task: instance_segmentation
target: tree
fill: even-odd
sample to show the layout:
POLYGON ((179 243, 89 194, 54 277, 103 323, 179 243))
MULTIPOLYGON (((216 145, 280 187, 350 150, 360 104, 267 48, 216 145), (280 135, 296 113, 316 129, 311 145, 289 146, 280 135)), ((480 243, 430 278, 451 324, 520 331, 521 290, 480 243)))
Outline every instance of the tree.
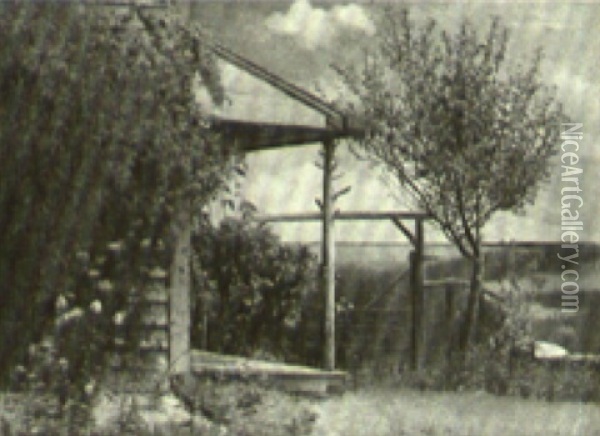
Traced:
POLYGON ((163 238, 169 244, 168 231, 175 212, 183 203, 192 205, 197 213, 223 183, 231 152, 210 130, 201 108, 195 103, 193 90, 197 86, 205 86, 217 102, 224 100, 218 72, 212 55, 202 42, 199 29, 182 21, 169 11, 153 12, 141 9, 85 7, 62 2, 31 2, 9 1, 0 6, 0 170, 2 180, 0 187, 0 329, 6 336, 2 343, 3 364, 9 365, 52 317, 55 296, 75 285, 73 268, 76 253, 103 251, 107 242, 122 239, 133 233, 155 245, 163 238))
POLYGON ((383 166, 392 179, 411 194, 418 205, 431 215, 449 239, 472 264, 472 276, 468 302, 467 317, 461 343, 463 350, 473 340, 479 295, 483 277, 482 229, 496 211, 518 211, 534 201, 538 189, 549 173, 550 160, 556 152, 560 123, 566 120, 560 105, 553 96, 553 90, 543 84, 540 78, 541 50, 536 51, 529 65, 512 66, 507 57, 508 29, 496 18, 485 35, 480 35, 470 21, 464 20, 455 34, 440 30, 433 19, 424 25, 416 25, 405 9, 400 14, 390 11, 385 15, 375 48, 367 52, 364 66, 337 69, 352 95, 346 104, 365 120, 366 133, 358 141, 361 155, 383 166))

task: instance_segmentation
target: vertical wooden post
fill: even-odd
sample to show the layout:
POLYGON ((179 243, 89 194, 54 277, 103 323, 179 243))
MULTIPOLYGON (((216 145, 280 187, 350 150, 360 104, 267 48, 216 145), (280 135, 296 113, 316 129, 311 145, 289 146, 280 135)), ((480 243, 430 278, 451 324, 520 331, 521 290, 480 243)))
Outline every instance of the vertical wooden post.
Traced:
POLYGON ((424 283, 423 265, 424 249, 423 219, 415 219, 415 245, 411 260, 412 274, 412 345, 413 361, 412 363, 413 369, 417 370, 422 367, 424 356, 424 327, 423 323, 424 283))
POLYGON ((323 296, 325 300, 324 349, 323 363, 326 370, 335 370, 335 250, 333 196, 332 177, 335 146, 333 141, 327 141, 323 143, 324 151, 323 174, 323 211, 322 260, 322 286, 323 296))
POLYGON ((454 295, 456 287, 447 282, 445 289, 446 320, 447 338, 447 347, 446 354, 447 362, 450 363, 454 349, 454 326, 455 304, 454 295))
MULTIPOLYGON (((189 204, 184 204, 176 217, 173 232, 175 244, 172 262, 170 271, 169 308, 169 366, 171 374, 188 373, 191 369, 191 342, 190 338, 191 318, 191 273, 190 269, 191 259, 191 249, 192 219, 189 204)), ((191 2, 177 1, 178 11, 184 20, 188 20, 190 16, 190 10, 191 2)))
POLYGON ((191 240, 191 218, 189 209, 180 212, 174 231, 175 235, 175 247, 170 276, 169 327, 169 364, 171 374, 190 372, 191 367, 190 350, 190 327, 191 323, 190 304, 190 288, 191 284, 190 275, 191 240))

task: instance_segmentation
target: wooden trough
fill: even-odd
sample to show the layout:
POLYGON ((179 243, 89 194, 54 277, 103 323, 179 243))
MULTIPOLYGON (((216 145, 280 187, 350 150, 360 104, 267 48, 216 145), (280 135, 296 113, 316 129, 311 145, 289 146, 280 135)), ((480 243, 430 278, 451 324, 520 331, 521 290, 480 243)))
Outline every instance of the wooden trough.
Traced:
POLYGON ((342 371, 326 371, 309 367, 250 359, 242 357, 225 355, 203 351, 193 350, 191 358, 192 373, 199 377, 209 377, 217 379, 253 381, 280 389, 287 392, 308 395, 322 396, 335 393, 342 393, 346 388, 349 377, 347 373, 342 371))

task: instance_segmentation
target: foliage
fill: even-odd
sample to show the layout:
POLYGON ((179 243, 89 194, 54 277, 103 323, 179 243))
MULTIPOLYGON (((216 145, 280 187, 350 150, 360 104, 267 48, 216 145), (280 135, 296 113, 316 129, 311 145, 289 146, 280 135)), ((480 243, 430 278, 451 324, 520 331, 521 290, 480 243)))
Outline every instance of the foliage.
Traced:
POLYGON ((481 230, 496 211, 518 211, 533 202, 540 185, 548 177, 550 160, 557 152, 560 123, 567 120, 551 89, 544 85, 540 77, 541 51, 537 51, 528 64, 515 66, 508 61, 508 29, 495 18, 486 35, 480 35, 473 24, 464 19, 455 34, 441 30, 433 19, 421 27, 412 21, 407 11, 389 12, 383 18, 377 46, 367 54, 364 66, 338 70, 355 99, 347 104, 365 121, 366 133, 359 141, 359 154, 383 166, 391 178, 414 197, 418 206, 430 214, 447 236, 473 264, 472 290, 469 305, 469 328, 465 335, 471 339, 476 315, 476 304, 482 280, 481 230))
POLYGON ((26 425, 30 430, 37 427, 43 428, 45 433, 56 426, 69 427, 69 434, 77 434, 92 425, 90 414, 92 404, 104 381, 105 374, 117 352, 120 357, 120 371, 127 371, 126 362, 135 362, 140 336, 140 299, 134 300, 137 293, 143 300, 143 292, 135 290, 143 288, 146 283, 141 277, 147 276, 153 265, 163 262, 164 251, 139 246, 137 238, 133 237, 128 241, 112 242, 101 256, 90 258, 87 253, 79 253, 77 283, 73 291, 62 293, 56 300, 56 319, 51 333, 46 335, 41 342, 31 345, 24 365, 17 367, 13 375, 13 389, 26 393, 28 399, 25 413, 26 425), (144 260, 144 264, 136 264, 135 260, 144 260))
MULTIPOLYGON (((125 398, 116 398, 117 413, 110 422, 100 424, 89 421, 77 428, 70 427, 67 421, 56 416, 51 416, 44 420, 38 419, 33 426, 19 409, 27 398, 23 397, 11 399, 11 415, 6 414, 8 407, 0 409, 0 427, 3 436, 27 434, 58 435, 134 435, 138 436, 181 435, 219 435, 278 436, 283 435, 302 436, 311 434, 318 416, 314 408, 307 399, 295 397, 272 389, 248 382, 231 381, 203 379, 195 382, 189 395, 198 400, 196 405, 187 412, 188 418, 183 421, 173 415, 169 415, 166 409, 141 408, 133 401, 129 401, 125 398), (11 417, 10 423, 4 418, 11 417)), ((0 396, 0 405, 7 406, 6 396, 0 396)))
POLYGON ((526 292, 516 280, 504 282, 501 292, 502 302, 487 302, 485 316, 489 317, 492 309, 496 311, 500 319, 485 326, 480 332, 486 338, 468 349, 466 353, 452 353, 447 359, 435 361, 418 370, 404 369, 400 371, 388 371, 383 360, 372 361, 356 377, 361 387, 390 386, 430 391, 484 391, 497 395, 505 395, 554 401, 600 401, 600 382, 597 363, 586 362, 551 361, 534 358, 534 346, 530 308, 530 303, 534 301, 535 291, 526 292))
POLYGON ((246 380, 230 380, 226 378, 215 380, 208 377, 200 378, 192 376, 184 376, 186 380, 180 380, 180 384, 185 385, 186 396, 194 401, 187 405, 194 413, 198 413, 208 418, 212 424, 223 426, 227 430, 224 434, 247 435, 306 435, 310 434, 317 416, 300 398, 294 398, 270 388, 263 383, 259 384, 246 380))
POLYGON ((27 369, 21 369, 26 378, 22 388, 25 395, 25 405, 22 420, 23 430, 28 434, 83 434, 89 426, 90 401, 93 394, 91 384, 87 384, 87 389, 79 389, 76 382, 72 382, 69 378, 70 369, 68 361, 59 355, 55 343, 51 340, 47 340, 40 344, 30 347, 29 364, 27 369))
POLYGON ((201 109, 194 101, 194 88, 205 86, 217 102, 224 98, 212 54, 203 45, 198 29, 183 23, 170 11, 153 12, 139 9, 85 7, 63 2, 31 2, 9 1, 1 4, 0 15, 0 172, 3 178, 0 187, 0 330, 5 334, 0 352, 4 357, 0 374, 6 374, 6 368, 24 355, 23 345, 38 339, 51 320, 56 295, 74 288, 74 259, 77 252, 103 250, 107 242, 124 238, 138 225, 153 246, 162 236, 166 243, 173 212, 184 201, 198 211, 214 194, 222 182, 230 152, 210 131, 201 109))
MULTIPOLYGON (((217 229, 210 227, 194 236, 193 245, 194 284, 196 299, 193 321, 196 335, 195 342, 201 346, 202 324, 207 328, 208 349, 253 356, 263 353, 261 357, 294 355, 294 335, 300 321, 302 304, 306 296, 314 290, 316 275, 314 256, 307 247, 288 245, 281 242, 271 229, 255 221, 248 215, 239 218, 226 218, 217 229)), ((244 210, 251 206, 243 205, 244 210)))

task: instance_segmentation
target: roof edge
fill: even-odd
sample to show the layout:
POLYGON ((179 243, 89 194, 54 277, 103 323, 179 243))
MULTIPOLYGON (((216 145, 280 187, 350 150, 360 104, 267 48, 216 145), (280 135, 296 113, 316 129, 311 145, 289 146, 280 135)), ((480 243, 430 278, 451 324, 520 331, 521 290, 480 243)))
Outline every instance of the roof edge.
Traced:
POLYGON ((327 119, 327 123, 333 127, 339 129, 344 129, 347 123, 346 118, 346 114, 329 103, 309 92, 290 82, 252 61, 232 51, 221 44, 214 42, 207 42, 207 44, 218 57, 231 63, 257 78, 276 88, 290 97, 323 114, 327 119))

